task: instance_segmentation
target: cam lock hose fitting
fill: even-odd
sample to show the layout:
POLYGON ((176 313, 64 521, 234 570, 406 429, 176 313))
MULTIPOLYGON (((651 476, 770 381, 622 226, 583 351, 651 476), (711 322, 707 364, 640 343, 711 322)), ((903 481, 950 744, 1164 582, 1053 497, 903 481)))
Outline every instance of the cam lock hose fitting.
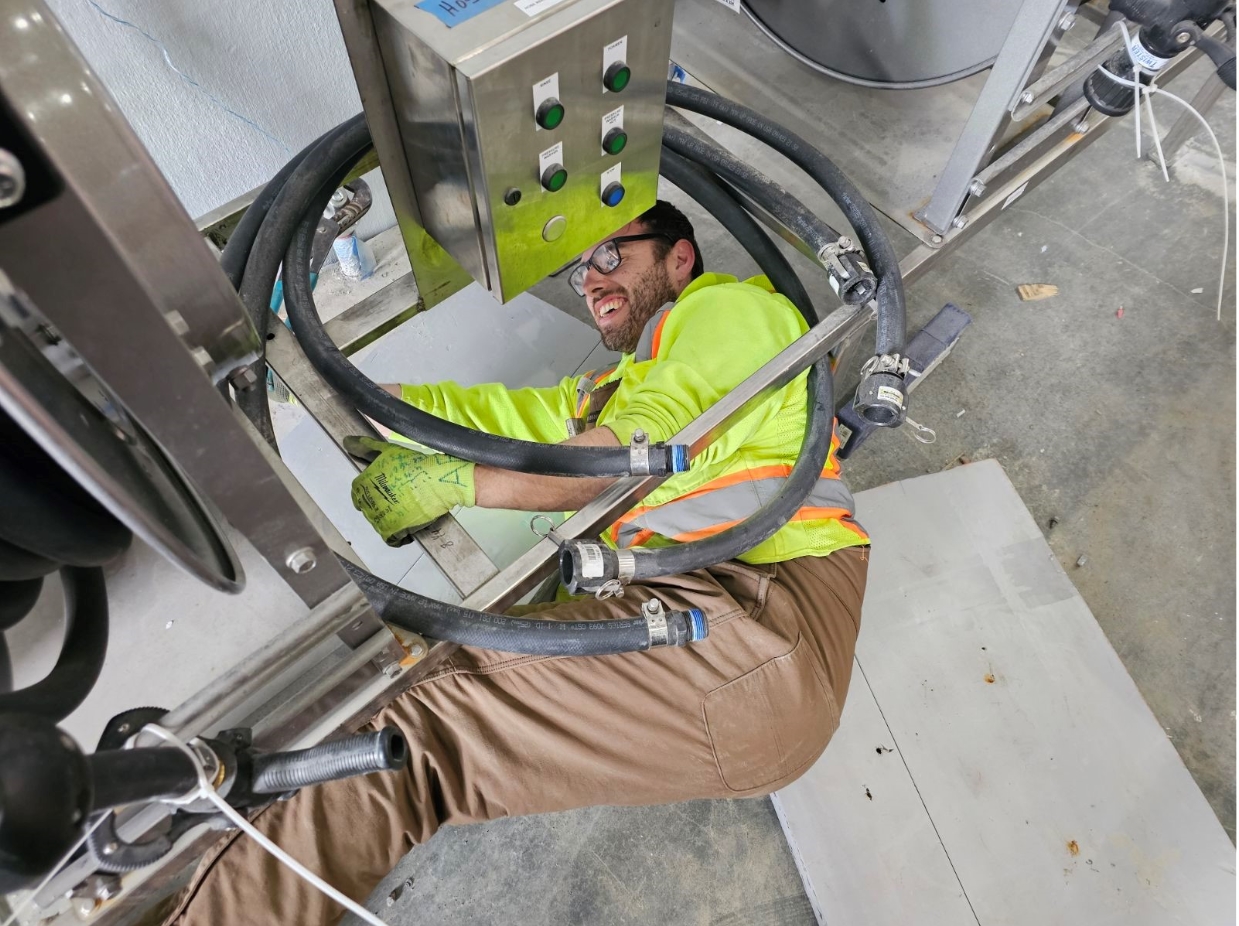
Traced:
POLYGON ((605 588, 617 588, 627 584, 635 575, 635 558, 632 551, 613 549, 601 543, 580 540, 563 543, 559 553, 559 565, 561 581, 569 594, 593 593, 605 588))
POLYGON ((862 378, 856 390, 853 401, 853 407, 864 420, 878 427, 896 427, 903 423, 906 413, 906 390, 905 381, 909 368, 909 360, 896 354, 871 357, 861 368, 862 378))

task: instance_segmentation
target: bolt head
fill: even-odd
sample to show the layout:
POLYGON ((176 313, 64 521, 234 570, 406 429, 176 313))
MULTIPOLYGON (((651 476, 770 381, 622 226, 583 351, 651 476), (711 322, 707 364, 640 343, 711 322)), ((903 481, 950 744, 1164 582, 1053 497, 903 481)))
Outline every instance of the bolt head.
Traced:
POLYGON ((984 194, 986 187, 982 181, 975 179, 969 184, 969 193, 975 197, 979 197, 984 194))
POLYGON ((1059 29, 1062 31, 1068 31, 1073 27, 1076 21, 1076 14, 1068 10, 1061 18, 1059 22, 1059 29))
POLYGON ((1186 44, 1192 39, 1191 33, 1187 31, 1182 31, 1175 35, 1176 42, 1182 44, 1186 44))
POLYGON ((4 208, 15 204, 20 201, 25 191, 26 184, 24 170, 20 162, 13 154, 6 149, 0 148, 0 208, 4 208))
POLYGON ((969 224, 969 217, 965 215, 959 215, 954 218, 952 222, 952 226, 957 229, 963 229, 969 224))
POLYGON ((313 550, 307 547, 303 547, 290 554, 286 560, 287 567, 296 574, 301 575, 307 573, 315 568, 317 560, 313 550))
POLYGON ((230 384, 239 392, 248 392, 257 386, 259 381, 257 375, 251 366, 243 366, 234 371, 229 377, 230 384))
POLYGON ((1021 93, 1020 99, 1022 103, 1028 104, 1032 103, 1035 98, 1034 94, 1030 90, 1026 90, 1021 93))
POLYGON ((1091 127, 1087 119, 1082 118, 1073 124, 1073 130, 1080 134, 1085 134, 1089 131, 1091 127))
POLYGON ((931 242, 934 244, 941 244, 943 241, 943 236, 935 234, 931 238, 931 242))
POLYGON ((410 656, 419 657, 425 654, 425 647, 419 643, 413 643, 409 648, 410 656))

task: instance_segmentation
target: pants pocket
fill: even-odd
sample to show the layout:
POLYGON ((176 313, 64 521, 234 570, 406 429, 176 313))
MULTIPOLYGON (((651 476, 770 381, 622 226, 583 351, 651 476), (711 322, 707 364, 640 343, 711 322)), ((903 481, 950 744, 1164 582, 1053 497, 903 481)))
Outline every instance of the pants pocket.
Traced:
POLYGON ((798 776, 820 755, 839 724, 839 712, 835 697, 820 677, 810 649, 799 636, 795 645, 787 654, 774 658, 706 695, 704 702, 704 715, 713 751, 723 781, 729 789, 740 793, 765 788, 798 776))

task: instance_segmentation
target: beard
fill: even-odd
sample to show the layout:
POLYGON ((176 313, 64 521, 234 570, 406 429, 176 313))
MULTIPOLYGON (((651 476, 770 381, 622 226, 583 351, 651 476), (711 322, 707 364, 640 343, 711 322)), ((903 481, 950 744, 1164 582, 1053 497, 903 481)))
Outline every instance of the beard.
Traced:
POLYGON ((601 331, 602 344, 606 349, 622 353, 631 353, 635 351, 646 324, 662 306, 675 300, 676 296, 666 266, 661 262, 656 262, 650 271, 634 284, 631 290, 623 289, 617 291, 627 299, 628 306, 627 319, 622 325, 607 331, 601 331))

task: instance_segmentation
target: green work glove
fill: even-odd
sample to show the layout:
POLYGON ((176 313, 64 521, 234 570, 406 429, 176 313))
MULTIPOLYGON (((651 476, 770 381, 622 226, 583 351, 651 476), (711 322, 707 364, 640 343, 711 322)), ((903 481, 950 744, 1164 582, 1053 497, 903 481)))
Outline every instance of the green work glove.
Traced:
POLYGON ((470 507, 475 504, 474 472, 475 464, 444 454, 424 454, 399 445, 368 437, 347 437, 343 447, 351 455, 372 462, 352 483, 351 496, 354 507, 361 512, 389 546, 400 546, 410 542, 413 533, 459 505, 470 507))

